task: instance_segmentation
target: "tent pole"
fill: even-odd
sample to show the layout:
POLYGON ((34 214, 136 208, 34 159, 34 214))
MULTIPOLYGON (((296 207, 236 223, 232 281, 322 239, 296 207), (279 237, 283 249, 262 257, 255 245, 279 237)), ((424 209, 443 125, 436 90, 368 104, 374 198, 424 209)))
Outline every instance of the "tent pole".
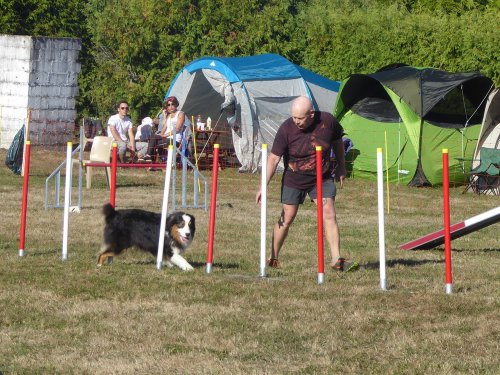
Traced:
POLYGON ((400 177, 399 176, 401 168, 400 160, 401 150, 401 133, 400 129, 401 123, 401 119, 399 116, 398 127, 398 156, 397 175, 397 182, 399 186, 400 181, 400 177))

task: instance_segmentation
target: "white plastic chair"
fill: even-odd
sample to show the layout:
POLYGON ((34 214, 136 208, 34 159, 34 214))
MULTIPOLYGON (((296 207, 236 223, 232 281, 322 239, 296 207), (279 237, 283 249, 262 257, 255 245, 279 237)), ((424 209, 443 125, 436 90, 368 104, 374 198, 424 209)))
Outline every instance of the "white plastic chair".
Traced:
MULTIPOLYGON (((84 164, 89 163, 110 163, 111 159, 111 152, 113 140, 112 138, 105 136, 97 136, 93 138, 92 145, 89 157, 89 160, 84 160, 84 164)), ((89 189, 91 188, 91 182, 93 171, 93 167, 86 166, 86 188, 89 189)), ((109 188, 111 184, 111 172, 110 167, 105 167, 106 178, 107 182, 109 188)), ((102 167, 95 167, 100 169, 102 167)))

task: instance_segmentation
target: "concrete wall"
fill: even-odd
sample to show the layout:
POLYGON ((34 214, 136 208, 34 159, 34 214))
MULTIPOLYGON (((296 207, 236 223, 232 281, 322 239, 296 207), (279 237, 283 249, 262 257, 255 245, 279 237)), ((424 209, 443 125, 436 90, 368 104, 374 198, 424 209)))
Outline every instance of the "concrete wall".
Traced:
POLYGON ((81 43, 79 39, 0 35, 0 148, 8 148, 17 132, 27 121, 28 109, 31 109, 31 116, 29 138, 33 145, 50 145, 63 144, 72 139, 76 117, 75 100, 78 94, 78 86, 77 79, 80 68, 78 61, 78 54, 81 49, 81 43))

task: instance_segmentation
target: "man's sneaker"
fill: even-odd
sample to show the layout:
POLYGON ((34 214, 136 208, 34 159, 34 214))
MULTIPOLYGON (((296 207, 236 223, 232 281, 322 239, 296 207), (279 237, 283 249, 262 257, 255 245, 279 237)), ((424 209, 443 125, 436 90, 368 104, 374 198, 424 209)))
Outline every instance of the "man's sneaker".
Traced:
POLYGON ((152 159, 150 155, 146 154, 143 159, 143 160, 147 161, 151 161, 152 159))
POLYGON ((268 266, 272 268, 280 268, 280 264, 278 260, 279 259, 271 258, 268 262, 268 266))
POLYGON ((335 271, 344 272, 348 272, 353 271, 359 268, 359 264, 356 262, 349 262, 344 258, 339 258, 336 263, 331 268, 335 271))

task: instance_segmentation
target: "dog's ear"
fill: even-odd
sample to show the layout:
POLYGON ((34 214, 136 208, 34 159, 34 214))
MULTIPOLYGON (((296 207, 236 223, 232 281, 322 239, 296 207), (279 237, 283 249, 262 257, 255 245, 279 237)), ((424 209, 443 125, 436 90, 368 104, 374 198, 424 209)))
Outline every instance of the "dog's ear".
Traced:
POLYGON ((173 226, 176 222, 176 216, 175 214, 171 214, 167 216, 166 222, 166 226, 167 230, 173 226))
POLYGON ((188 216, 189 216, 191 220, 191 224, 190 226, 192 231, 192 235, 194 235, 196 229, 195 222, 195 217, 192 215, 188 214, 188 216))

